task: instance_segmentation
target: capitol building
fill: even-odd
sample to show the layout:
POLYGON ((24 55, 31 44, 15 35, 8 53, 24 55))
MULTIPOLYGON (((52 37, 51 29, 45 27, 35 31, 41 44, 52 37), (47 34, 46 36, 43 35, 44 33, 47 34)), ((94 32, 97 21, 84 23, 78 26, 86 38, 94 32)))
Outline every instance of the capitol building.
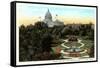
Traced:
POLYGON ((61 26, 65 25, 64 24, 64 22, 62 22, 57 19, 54 21, 52 20, 52 16, 49 10, 48 10, 45 15, 45 17, 43 21, 45 23, 49 26, 48 27, 61 26))

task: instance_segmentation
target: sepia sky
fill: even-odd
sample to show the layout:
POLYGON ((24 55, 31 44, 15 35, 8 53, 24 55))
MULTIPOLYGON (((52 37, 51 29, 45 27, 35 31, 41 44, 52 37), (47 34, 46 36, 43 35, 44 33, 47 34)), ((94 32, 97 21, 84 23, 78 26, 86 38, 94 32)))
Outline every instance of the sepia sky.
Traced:
POLYGON ((73 6, 67 6, 55 5, 51 5, 37 4, 22 3, 17 3, 17 7, 16 11, 17 17, 16 22, 17 20, 17 25, 20 25, 24 24, 25 25, 34 24, 36 21, 43 20, 46 13, 49 8, 50 13, 52 14, 53 20, 54 21, 55 19, 59 19, 59 20, 64 22, 64 24, 75 23, 82 23, 84 24, 89 23, 91 22, 95 24, 96 14, 96 8, 92 7, 87 7, 73 6), (56 16, 57 14, 57 18, 56 16))

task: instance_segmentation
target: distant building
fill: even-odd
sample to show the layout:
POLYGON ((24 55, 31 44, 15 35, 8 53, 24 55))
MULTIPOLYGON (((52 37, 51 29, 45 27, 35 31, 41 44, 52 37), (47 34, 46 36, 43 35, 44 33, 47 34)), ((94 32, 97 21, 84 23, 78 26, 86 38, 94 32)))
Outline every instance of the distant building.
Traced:
POLYGON ((52 20, 52 16, 49 10, 48 10, 46 14, 45 13, 45 17, 44 21, 48 26, 49 27, 59 26, 63 26, 65 24, 57 19, 54 21, 52 20))

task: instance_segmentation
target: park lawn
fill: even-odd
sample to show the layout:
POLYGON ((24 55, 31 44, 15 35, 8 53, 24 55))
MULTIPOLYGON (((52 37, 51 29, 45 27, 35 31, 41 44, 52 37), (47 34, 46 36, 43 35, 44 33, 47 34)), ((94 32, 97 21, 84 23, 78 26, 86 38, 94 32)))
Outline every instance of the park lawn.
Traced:
POLYGON ((83 43, 86 45, 83 47, 87 48, 91 48, 93 45, 94 47, 94 45, 93 41, 89 40, 82 40, 82 44, 83 43))
POLYGON ((74 42, 68 42, 64 44, 69 47, 70 47, 74 45, 77 47, 81 46, 81 44, 75 41, 76 42, 72 41, 74 42))
POLYGON ((87 39, 87 36, 78 36, 78 40, 79 39, 83 40, 81 42, 85 44, 85 46, 81 48, 84 49, 88 49, 92 47, 93 45, 94 47, 94 42, 91 40, 87 39))

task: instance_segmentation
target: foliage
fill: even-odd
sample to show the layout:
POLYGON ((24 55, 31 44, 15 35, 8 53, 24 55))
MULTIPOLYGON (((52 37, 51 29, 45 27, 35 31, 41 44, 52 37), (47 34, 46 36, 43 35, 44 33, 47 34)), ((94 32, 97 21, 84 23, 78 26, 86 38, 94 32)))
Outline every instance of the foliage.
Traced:
MULTIPOLYGON (((82 36, 86 37, 86 40, 92 40, 93 42, 94 38, 94 29, 91 28, 91 24, 92 26, 91 22, 90 24, 78 24, 78 26, 77 24, 73 26, 73 24, 69 26, 68 25, 62 26, 55 26, 51 28, 48 27, 47 24, 41 21, 39 21, 34 24, 36 25, 29 24, 31 25, 26 26, 22 25, 19 27, 19 61, 26 61, 41 60, 48 60, 55 59, 59 58, 60 54, 61 53, 57 54, 51 53, 52 51, 51 46, 52 48, 52 43, 54 40, 58 40, 57 41, 63 38, 66 38, 67 34, 69 37, 70 35, 74 35, 82 37, 84 37, 82 36), (77 25, 78 27, 76 27, 77 25)), ((92 47, 91 49, 90 56, 91 56, 93 52, 92 51, 92 47)), ((59 43, 58 41, 57 44, 59 43)))
MULTIPOLYGON (((48 53, 50 56, 51 45, 50 47, 51 42, 49 41, 52 41, 52 38, 50 34, 47 30, 47 27, 45 23, 41 22, 38 22, 34 25, 29 25, 25 27, 24 25, 20 26, 19 29, 19 57, 20 59, 18 60, 23 61, 27 60, 27 61, 39 59, 38 60, 40 59, 37 57, 41 57, 43 54, 45 57, 44 53, 48 53)), ((42 59, 44 59, 43 57, 42 59)))

